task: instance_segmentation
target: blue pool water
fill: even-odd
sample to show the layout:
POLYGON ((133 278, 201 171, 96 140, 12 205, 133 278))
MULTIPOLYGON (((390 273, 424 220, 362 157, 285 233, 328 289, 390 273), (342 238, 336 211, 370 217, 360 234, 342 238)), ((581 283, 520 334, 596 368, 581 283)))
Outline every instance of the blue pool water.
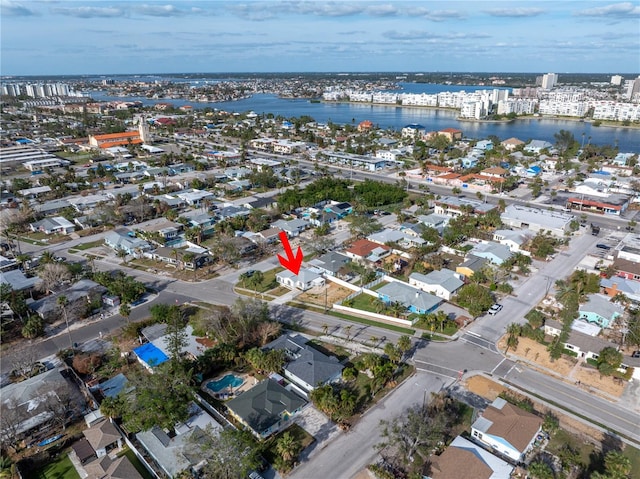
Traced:
POLYGON ((243 379, 232 374, 227 374, 222 378, 218 380, 209 382, 206 387, 216 393, 218 393, 230 387, 236 388, 240 386, 244 383, 243 379))

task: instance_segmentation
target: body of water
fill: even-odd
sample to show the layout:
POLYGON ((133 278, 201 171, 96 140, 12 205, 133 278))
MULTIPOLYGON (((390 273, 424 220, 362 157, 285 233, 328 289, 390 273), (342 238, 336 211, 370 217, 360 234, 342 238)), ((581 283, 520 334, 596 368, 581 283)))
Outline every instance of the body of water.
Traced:
MULTIPOLYGON (((249 98, 232 102, 200 103, 177 99, 150 99, 143 97, 111 97, 102 92, 89 92, 89 96, 102 101, 140 101, 145 105, 153 105, 160 102, 172 104, 177 107, 188 104, 196 109, 213 108, 226 111, 241 112, 253 111, 258 114, 266 114, 270 113, 288 118, 306 115, 311 117, 316 121, 325 123, 329 121, 340 124, 355 123, 368 120, 381 128, 399 130, 407 124, 416 123, 423 125, 427 131, 436 131, 446 128, 457 128, 463 131, 464 137, 480 139, 493 135, 503 140, 514 136, 526 142, 532 139, 543 140, 555 143, 554 134, 563 129, 572 132, 577 141, 599 145, 617 145, 624 152, 640 152, 640 130, 621 127, 595 127, 588 122, 554 119, 531 118, 502 123, 458 121, 458 112, 416 107, 406 107, 350 103, 313 103, 305 99, 284 99, 272 94, 257 94, 249 98)), ((423 84, 403 84, 404 91, 415 93, 435 93, 443 91, 471 91, 491 88, 482 86, 458 86, 423 84)))

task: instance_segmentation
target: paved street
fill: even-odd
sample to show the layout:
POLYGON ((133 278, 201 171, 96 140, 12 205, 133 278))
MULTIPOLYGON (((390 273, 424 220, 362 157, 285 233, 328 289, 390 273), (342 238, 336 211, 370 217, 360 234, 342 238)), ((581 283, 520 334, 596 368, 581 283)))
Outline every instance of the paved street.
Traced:
POLYGON ((434 374, 420 372, 409 378, 401 385, 387 396, 377 405, 366 413, 350 431, 341 433, 338 437, 324 444, 324 448, 319 450, 312 448, 308 456, 302 458, 302 464, 293 471, 289 477, 293 479, 347 479, 352 477, 369 464, 375 462, 376 454, 375 445, 381 442, 380 429, 379 425, 381 420, 388 420, 392 419, 407 407, 416 404, 420 404, 434 392, 438 392, 454 381, 434 374))

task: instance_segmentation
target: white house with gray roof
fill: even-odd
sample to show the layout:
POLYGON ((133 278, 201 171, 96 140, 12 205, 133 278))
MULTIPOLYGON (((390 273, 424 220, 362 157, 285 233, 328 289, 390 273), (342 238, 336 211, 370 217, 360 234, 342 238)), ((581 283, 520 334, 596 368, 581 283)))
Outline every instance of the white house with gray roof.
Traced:
POLYGON ((285 270, 276 274, 276 281, 280 284, 290 289, 297 289, 302 291, 306 291, 316 286, 323 286, 325 283, 325 279, 319 274, 307 268, 301 268, 297 275, 293 273, 289 270, 285 270))
POLYGON ((136 238, 135 236, 131 236, 121 231, 115 230, 107 233, 104 240, 105 244, 116 251, 123 250, 130 255, 138 255, 142 253, 153 249, 152 245, 140 238, 136 238))
POLYGON ((511 252, 521 252, 521 248, 532 238, 535 236, 535 233, 526 229, 524 230, 506 230, 502 229, 494 231, 493 240, 508 247, 511 252))
POLYGON ((331 251, 309 261, 309 265, 315 269, 319 270, 323 274, 331 276, 337 276, 342 267, 351 261, 349 257, 340 253, 331 251))
POLYGON ((448 269, 443 269, 439 270, 435 270, 427 274, 413 272, 409 278, 409 284, 420 289, 425 292, 432 293, 441 298, 448 300, 464 285, 464 281, 460 278, 463 276, 448 269))
POLYGON ((555 236, 560 237, 564 237, 566 233, 570 231, 570 224, 574 219, 573 215, 555 210, 546 210, 520 205, 510 204, 501 215, 501 219, 504 225, 513 228, 528 229, 536 233, 546 231, 555 236))
POLYGON ((75 225, 64 217, 58 216, 59 217, 45 218, 37 222, 30 224, 31 230, 35 232, 40 231, 48 235, 51 234, 68 234, 75 231, 75 225))

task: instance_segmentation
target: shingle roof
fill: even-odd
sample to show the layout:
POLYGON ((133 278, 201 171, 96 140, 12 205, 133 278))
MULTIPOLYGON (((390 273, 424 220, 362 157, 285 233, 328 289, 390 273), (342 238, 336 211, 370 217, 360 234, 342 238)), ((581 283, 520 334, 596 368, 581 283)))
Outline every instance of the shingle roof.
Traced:
POLYGON ((299 335, 283 335, 265 346, 264 349, 269 350, 285 350, 287 361, 285 368, 291 374, 297 377, 305 383, 314 386, 324 383, 337 375, 343 370, 343 366, 340 364, 335 356, 328 356, 315 349, 307 344, 307 339, 299 335))
POLYGON ((422 311, 429 311, 443 301, 436 296, 413 287, 408 284, 394 281, 376 290, 379 294, 390 298, 391 301, 399 302, 408 308, 412 306, 422 311))
POLYGON ((473 443, 463 438, 459 435, 442 454, 432 459, 430 478, 436 479, 508 479, 513 468, 509 464, 473 443))
POLYGON ((441 270, 435 270, 427 274, 416 273, 412 273, 410 277, 427 284, 439 285, 448 291, 452 293, 464 285, 464 282, 458 278, 454 272, 446 268, 441 270))
POLYGON ((103 421, 83 431, 83 434, 89 443, 96 451, 104 448, 122 438, 120 434, 112 423, 108 420, 103 420, 103 421))
POLYGON ((285 412, 293 412, 306 404, 306 401, 295 394, 287 390, 278 383, 269 379, 265 379, 249 390, 237 397, 227 402, 225 405, 250 426, 255 431, 259 433, 267 429, 272 426, 280 420, 280 415, 285 412))
POLYGON ((482 416, 483 422, 476 421, 472 427, 485 433, 505 439, 511 445, 520 452, 523 453, 531 441, 538 432, 542 424, 542 419, 532 414, 509 403, 501 398, 497 398, 484 412, 482 416))
POLYGON ((610 301, 608 297, 600 294, 592 294, 588 296, 588 301, 579 307, 579 312, 592 312, 610 320, 616 315, 621 315, 624 311, 622 307, 610 301))

